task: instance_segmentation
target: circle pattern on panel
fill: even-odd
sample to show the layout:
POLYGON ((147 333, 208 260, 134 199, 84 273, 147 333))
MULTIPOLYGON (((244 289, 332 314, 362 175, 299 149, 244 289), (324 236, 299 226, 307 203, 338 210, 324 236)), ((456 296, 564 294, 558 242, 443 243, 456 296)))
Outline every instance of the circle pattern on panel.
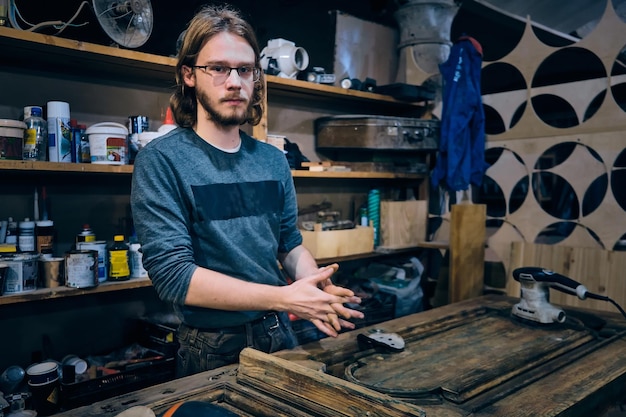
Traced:
POLYGON ((581 143, 569 141, 560 143, 549 148, 539 156, 535 165, 532 180, 533 195, 541 208, 553 217, 563 220, 577 220, 590 214, 598 208, 604 199, 608 190, 608 173, 604 162, 599 154, 590 147, 581 143))
POLYGON ((481 92, 483 99, 483 104, 485 111, 485 133, 490 134, 497 134, 502 133, 514 127, 521 117, 526 107, 527 97, 527 85, 521 72, 514 66, 510 64, 502 62, 496 62, 483 67, 481 74, 481 92), (510 102, 515 102, 512 107, 510 102), (511 113, 503 113, 509 111, 511 113))
POLYGON ((482 184, 475 197, 475 203, 486 204, 487 216, 491 218, 503 218, 516 211, 521 207, 529 191, 529 177, 527 169, 519 155, 507 148, 501 147, 495 147, 485 150, 485 161, 490 165, 485 174, 482 184))
POLYGON ((576 47, 567 47, 556 51, 547 57, 539 66, 534 75, 531 86, 531 103, 538 117, 547 125, 558 128, 568 128, 576 126, 591 118, 600 107, 606 94, 607 84, 607 75, 604 65, 598 56, 587 49, 576 47))
POLYGON ((611 177, 610 182, 611 190, 617 203, 622 209, 626 211, 626 149, 624 149, 618 156, 611 171, 611 177))
MULTIPOLYGON (((613 64, 611 72, 611 92, 614 99, 621 109, 626 112, 626 46, 621 49, 613 64)), ((626 10, 626 2, 623 2, 624 8, 626 10)))

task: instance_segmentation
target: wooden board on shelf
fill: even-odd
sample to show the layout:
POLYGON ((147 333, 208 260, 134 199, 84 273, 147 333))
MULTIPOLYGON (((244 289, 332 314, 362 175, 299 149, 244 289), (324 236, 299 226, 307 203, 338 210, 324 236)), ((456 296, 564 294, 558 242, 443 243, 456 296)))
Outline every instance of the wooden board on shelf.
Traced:
POLYGON ((148 287, 152 285, 149 278, 133 278, 127 281, 117 282, 104 282, 95 287, 82 289, 63 286, 52 288, 43 288, 31 291, 13 294, 7 294, 0 296, 0 306, 5 305, 36 301, 94 294, 125 290, 148 287))
POLYGON ((114 173, 127 174, 131 174, 133 170, 133 165, 114 165, 102 164, 80 163, 70 163, 48 162, 38 161, 16 160, 0 160, 0 170, 13 171, 45 171, 49 172, 78 173, 101 173, 110 174, 114 173))
POLYGON ((51 69, 55 69, 70 73, 77 72, 81 74, 88 72, 95 74, 103 78, 121 76, 126 80, 132 80, 139 83, 157 84, 165 88, 170 88, 174 81, 174 71, 176 60, 173 58, 130 50, 122 48, 116 48, 27 31, 4 27, 0 27, 0 46, 7 61, 13 65, 34 66, 40 71, 42 65, 51 69))
POLYGON ((428 202, 425 200, 414 200, 410 201, 381 201, 380 210, 380 248, 397 249, 416 246, 420 242, 424 241, 426 236, 428 209, 428 202))

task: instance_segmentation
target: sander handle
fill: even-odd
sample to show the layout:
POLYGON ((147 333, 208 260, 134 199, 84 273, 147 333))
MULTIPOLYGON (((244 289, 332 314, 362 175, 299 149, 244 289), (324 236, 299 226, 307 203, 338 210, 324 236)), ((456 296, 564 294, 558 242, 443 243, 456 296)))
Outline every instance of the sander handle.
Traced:
POLYGON ((588 291, 585 286, 574 280, 551 270, 539 267, 523 267, 513 270, 513 278, 519 282, 531 282, 544 283, 557 290, 570 294, 575 295, 583 301, 586 297, 588 291))

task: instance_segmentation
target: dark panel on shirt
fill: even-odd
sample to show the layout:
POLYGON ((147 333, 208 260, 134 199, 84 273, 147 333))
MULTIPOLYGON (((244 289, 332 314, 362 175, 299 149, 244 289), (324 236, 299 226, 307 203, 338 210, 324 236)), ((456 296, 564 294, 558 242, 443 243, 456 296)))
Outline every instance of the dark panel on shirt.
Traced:
POLYGON ((214 220, 224 220, 241 217, 257 216, 269 213, 279 213, 282 209, 282 184, 277 181, 262 181, 260 182, 250 182, 231 184, 213 184, 198 186, 192 186, 193 193, 196 201, 196 205, 201 221, 214 220))

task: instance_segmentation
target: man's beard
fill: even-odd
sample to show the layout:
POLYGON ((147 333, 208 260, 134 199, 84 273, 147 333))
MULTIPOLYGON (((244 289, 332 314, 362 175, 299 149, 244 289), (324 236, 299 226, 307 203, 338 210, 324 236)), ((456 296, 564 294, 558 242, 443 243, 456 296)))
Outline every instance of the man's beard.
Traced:
POLYGON ((235 112, 228 114, 221 113, 212 105, 211 101, 205 92, 196 90, 197 99, 208 114, 208 119, 221 126, 237 126, 241 125, 246 121, 250 107, 249 104, 243 113, 235 112))

